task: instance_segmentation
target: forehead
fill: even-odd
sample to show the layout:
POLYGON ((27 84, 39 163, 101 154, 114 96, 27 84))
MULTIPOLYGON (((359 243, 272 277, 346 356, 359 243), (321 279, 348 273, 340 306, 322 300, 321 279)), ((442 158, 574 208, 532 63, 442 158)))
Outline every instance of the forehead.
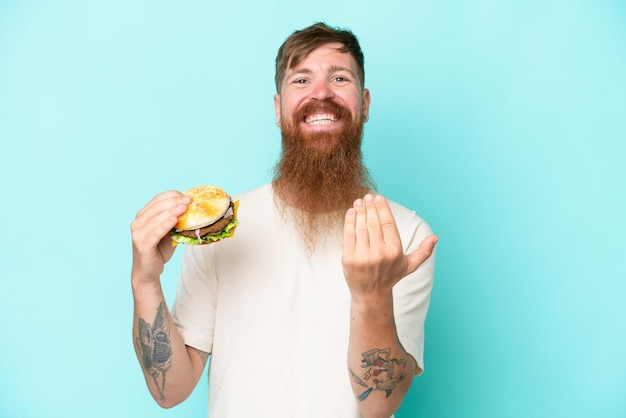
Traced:
POLYGON ((345 46, 340 43, 329 43, 320 46, 314 49, 301 59, 293 65, 292 63, 288 69, 288 74, 299 72, 304 70, 323 69, 327 70, 331 68, 343 68, 351 71, 356 74, 358 65, 351 53, 340 51, 345 46))

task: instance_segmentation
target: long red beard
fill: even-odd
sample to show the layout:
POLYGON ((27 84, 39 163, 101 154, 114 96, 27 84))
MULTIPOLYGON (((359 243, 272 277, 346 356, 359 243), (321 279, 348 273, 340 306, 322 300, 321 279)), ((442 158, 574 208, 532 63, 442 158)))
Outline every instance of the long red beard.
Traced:
POLYGON ((353 121, 349 111, 331 100, 317 102, 310 102, 294 115, 293 120, 284 120, 282 124, 282 156, 276 166, 273 187, 280 200, 284 213, 290 215, 309 248, 314 248, 321 238, 341 229, 344 213, 352 204, 354 200, 374 189, 374 184, 362 160, 361 145, 363 126, 363 120, 353 121), (299 123, 305 115, 320 110, 336 114, 344 122, 342 128, 332 132, 306 133, 301 131, 299 123))

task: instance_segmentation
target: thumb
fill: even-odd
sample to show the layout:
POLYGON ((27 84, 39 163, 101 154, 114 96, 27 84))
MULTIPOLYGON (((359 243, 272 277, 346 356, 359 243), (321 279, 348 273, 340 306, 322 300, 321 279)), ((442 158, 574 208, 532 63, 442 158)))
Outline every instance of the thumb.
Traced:
POLYGON ((425 262, 432 254, 437 243, 439 239, 436 235, 429 235, 422 241, 417 249, 413 252, 407 255, 407 274, 413 273, 417 268, 425 262))

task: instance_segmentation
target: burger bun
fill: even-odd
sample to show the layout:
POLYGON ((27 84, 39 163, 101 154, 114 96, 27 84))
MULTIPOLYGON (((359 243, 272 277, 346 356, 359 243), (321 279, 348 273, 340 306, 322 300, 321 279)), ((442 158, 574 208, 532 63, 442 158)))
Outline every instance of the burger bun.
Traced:
POLYGON ((183 193, 192 199, 186 212, 178 218, 178 221, 174 228, 179 231, 188 230, 193 230, 207 226, 217 221, 222 218, 230 206, 231 202, 231 197, 223 190, 216 186, 199 186, 188 190, 183 193))

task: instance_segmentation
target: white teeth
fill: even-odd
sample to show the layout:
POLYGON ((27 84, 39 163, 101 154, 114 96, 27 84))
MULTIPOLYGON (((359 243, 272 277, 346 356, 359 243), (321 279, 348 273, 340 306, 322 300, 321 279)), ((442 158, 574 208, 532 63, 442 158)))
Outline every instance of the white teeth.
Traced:
POLYGON ((334 115, 330 114, 318 114, 320 115, 315 115, 309 116, 305 118, 305 123, 312 124, 323 124, 328 123, 335 122, 339 119, 334 115))

